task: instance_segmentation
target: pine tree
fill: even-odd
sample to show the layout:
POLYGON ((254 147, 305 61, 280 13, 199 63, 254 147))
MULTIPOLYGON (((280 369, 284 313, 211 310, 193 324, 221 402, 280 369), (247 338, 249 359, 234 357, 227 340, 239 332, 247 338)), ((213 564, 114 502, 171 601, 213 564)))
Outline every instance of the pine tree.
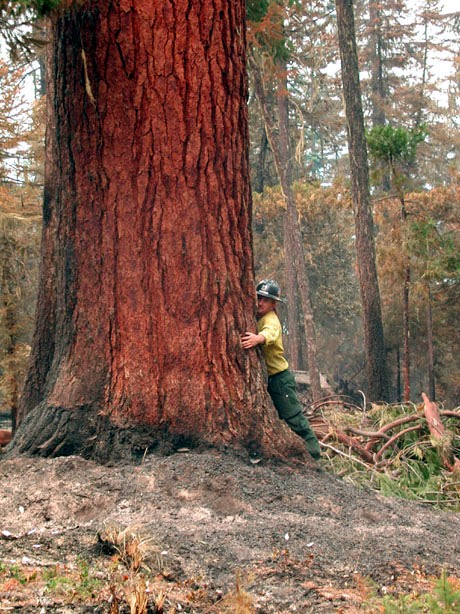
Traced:
POLYGON ((15 440, 15 451, 45 455, 77 453, 102 459, 145 451, 164 442, 231 446, 256 449, 267 455, 307 457, 302 442, 279 421, 268 400, 258 354, 242 350, 240 333, 254 328, 254 290, 247 139, 244 2, 177 1, 174 7, 159 0, 125 7, 122 2, 87 0, 53 14, 48 87, 49 130, 47 143, 41 273, 31 367, 27 375, 20 411, 21 422, 15 440))

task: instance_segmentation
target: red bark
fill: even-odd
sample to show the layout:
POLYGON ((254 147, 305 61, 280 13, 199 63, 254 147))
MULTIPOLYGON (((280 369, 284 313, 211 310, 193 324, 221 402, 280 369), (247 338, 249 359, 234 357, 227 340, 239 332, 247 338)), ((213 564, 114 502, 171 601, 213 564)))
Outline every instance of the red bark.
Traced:
POLYGON ((450 444, 450 441, 446 438, 446 434, 444 426, 442 422, 440 412, 436 403, 432 402, 424 392, 422 396, 424 404, 424 412, 430 432, 431 437, 434 443, 439 449, 442 462, 445 467, 451 471, 456 470, 460 470, 460 460, 454 457, 450 444))
POLYGON ((85 420, 85 434, 90 454, 104 445, 106 457, 112 444, 106 430, 139 426, 162 437, 254 446, 268 454, 293 451, 304 457, 302 443, 278 420, 267 398, 260 360, 256 352, 245 352, 240 345, 240 332, 255 329, 247 129, 244 19, 245 1, 131 0, 92 0, 54 17, 51 65, 51 103, 54 109, 49 132, 42 273, 32 365, 25 387, 21 418, 28 416, 18 444, 20 449, 47 454, 81 451, 83 445, 76 432, 79 420, 85 420))

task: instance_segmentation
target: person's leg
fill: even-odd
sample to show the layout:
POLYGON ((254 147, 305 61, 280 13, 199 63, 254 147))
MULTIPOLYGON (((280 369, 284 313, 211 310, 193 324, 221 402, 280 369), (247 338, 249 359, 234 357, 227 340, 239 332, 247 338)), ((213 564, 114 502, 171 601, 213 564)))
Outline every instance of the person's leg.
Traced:
POLYGON ((297 396, 294 376, 288 369, 269 378, 268 390, 275 406, 281 419, 285 420, 291 429, 304 439, 307 449, 314 459, 319 459, 321 454, 319 443, 307 419, 303 413, 303 408, 297 396))

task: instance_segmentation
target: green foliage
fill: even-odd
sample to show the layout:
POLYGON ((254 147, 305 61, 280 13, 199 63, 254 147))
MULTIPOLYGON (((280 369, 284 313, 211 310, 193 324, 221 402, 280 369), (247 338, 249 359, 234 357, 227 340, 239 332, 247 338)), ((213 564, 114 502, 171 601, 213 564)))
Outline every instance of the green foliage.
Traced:
POLYGON ((460 591, 455 587, 454 582, 449 580, 447 574, 444 569, 441 576, 436 583, 433 592, 416 595, 413 594, 384 597, 382 605, 384 614, 420 614, 424 613, 437 614, 458 614, 460 611, 460 591))
POLYGON ((373 169, 372 177, 375 182, 380 181, 383 175, 390 173, 392 183, 400 198, 409 187, 409 178, 415 164, 418 144, 426 140, 427 132, 425 125, 409 130, 402 127, 395 127, 387 125, 378 125, 369 130, 366 135, 369 154, 373 169))
POLYGON ((78 596, 79 599, 84 600, 94 597, 101 585, 101 581, 97 578, 91 577, 89 564, 83 560, 79 560, 77 564, 77 573, 70 573, 68 569, 57 566, 47 569, 43 571, 42 577, 45 582, 45 588, 50 593, 56 593, 66 595, 78 596))
POLYGON ((247 0, 246 5, 247 19, 252 22, 260 23, 267 14, 268 8, 270 4, 270 0, 247 0))
POLYGON ((460 588, 455 589, 453 582, 449 581, 447 574, 444 569, 435 588, 435 595, 428 595, 427 600, 430 607, 430 611, 434 614, 441 614, 442 611, 447 614, 458 614, 460 611, 460 588))
POLYGON ((23 586, 32 581, 37 577, 37 572, 26 574, 21 566, 17 564, 12 564, 8 565, 0 561, 0 576, 5 576, 14 579, 23 586))
POLYGON ((453 281, 460 281, 460 247, 458 233, 448 232, 443 232, 442 223, 430 217, 416 221, 411 224, 410 232, 409 247, 411 253, 424 263, 424 268, 422 275, 424 279, 430 281, 441 282, 447 278, 453 281))
POLYGON ((69 587, 71 583, 70 578, 66 575, 59 573, 58 565, 44 570, 42 576, 45 583, 45 591, 52 593, 61 592, 65 592, 69 587))
MULTIPOLYGON (((332 471, 341 475, 348 481, 356 485, 370 487, 387 496, 393 496, 432 504, 443 509, 460 511, 460 491, 457 474, 445 471, 440 456, 440 451, 432 444, 428 427, 423 417, 418 418, 413 406, 395 405, 374 406, 367 415, 364 426, 362 412, 353 411, 328 417, 339 430, 346 430, 348 426, 357 426, 368 431, 375 432, 399 419, 414 416, 411 425, 420 424, 420 429, 405 433, 395 439, 394 444, 384 452, 377 467, 367 466, 345 450, 343 455, 335 455, 328 451, 332 471)), ((452 450, 456 456, 460 456, 460 422, 452 417, 443 421, 452 450)), ((392 436, 406 429, 407 423, 389 430, 387 435, 392 436)))
POLYGON ((286 37, 283 24, 285 15, 285 8, 284 3, 277 0, 247 0, 247 6, 248 28, 248 40, 253 47, 258 47, 260 51, 269 56, 274 62, 281 61, 287 62, 290 56, 290 43, 286 37))
POLYGON ((415 161, 417 148, 418 144, 424 141, 427 135, 427 130, 425 125, 409 130, 402 127, 394 127, 389 124, 376 126, 367 132, 367 142, 370 155, 373 160, 390 164, 397 162, 403 162, 411 164, 415 161))

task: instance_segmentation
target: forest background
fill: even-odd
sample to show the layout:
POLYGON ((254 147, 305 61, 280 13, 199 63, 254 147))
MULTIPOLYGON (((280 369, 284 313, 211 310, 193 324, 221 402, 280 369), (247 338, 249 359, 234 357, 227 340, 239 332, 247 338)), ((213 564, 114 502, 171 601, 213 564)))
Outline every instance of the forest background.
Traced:
MULTIPOLYGON (((460 180, 459 165, 460 13, 449 12, 443 3, 430 0, 414 4, 391 0, 383 5, 372 1, 355 3, 356 31, 365 122, 371 138, 380 135, 378 127, 389 127, 388 135, 403 142, 402 153, 388 162, 370 142, 371 191, 390 401, 402 400, 403 300, 407 269, 410 262, 409 300, 410 400, 418 403, 422 390, 452 407, 460 404, 458 303, 460 286, 460 180), (402 197, 407 218, 401 216, 402 197)), ((277 105, 280 73, 275 73, 273 59, 280 47, 288 111, 288 137, 293 190, 301 230, 316 338, 318 367, 336 391, 351 395, 366 389, 365 360, 353 210, 351 201, 346 130, 341 89, 339 55, 333 3, 304 1, 281 3, 265 1, 248 3, 251 89, 249 98, 253 200, 253 224, 256 278, 275 278, 286 288, 285 249, 283 222, 286 204, 270 140, 282 131, 277 105), (265 116, 255 90, 256 78, 262 78, 266 101, 265 116), (263 40, 271 40, 269 52, 263 40)), ((38 273, 44 159, 46 22, 24 23, 24 46, 17 37, 17 25, 7 19, 2 23, 4 59, 0 63, 0 331, 1 407, 15 415, 30 348, 38 273)), ((306 347, 301 342, 297 356, 288 356, 295 369, 307 369, 306 347)), ((294 301, 298 310, 296 335, 304 336, 300 299, 294 301)), ((286 337, 293 336, 282 310, 286 337)))

